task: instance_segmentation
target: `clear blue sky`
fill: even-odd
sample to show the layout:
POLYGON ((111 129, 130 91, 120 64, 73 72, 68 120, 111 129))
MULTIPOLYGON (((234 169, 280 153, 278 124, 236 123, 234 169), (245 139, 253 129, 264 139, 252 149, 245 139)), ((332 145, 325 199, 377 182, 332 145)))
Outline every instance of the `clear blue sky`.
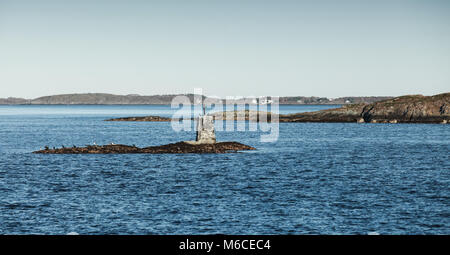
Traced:
POLYGON ((215 0, 193 1, 124 1, 78 0, 74 1, 0 0, 0 97, 10 96, 32 98, 45 95, 68 93, 101 92, 120 94, 141 94, 145 95, 193 92, 193 87, 202 87, 207 95, 228 96, 275 95, 285 96, 294 95, 335 97, 344 96, 420 94, 430 95, 450 91, 450 1, 416 0, 338 1, 251 1, 215 0))

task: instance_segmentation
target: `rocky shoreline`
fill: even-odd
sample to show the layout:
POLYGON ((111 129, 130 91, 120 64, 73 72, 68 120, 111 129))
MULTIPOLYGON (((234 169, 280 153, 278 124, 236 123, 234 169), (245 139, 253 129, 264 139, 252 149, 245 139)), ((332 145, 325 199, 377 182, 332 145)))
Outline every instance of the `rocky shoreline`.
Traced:
POLYGON ((103 145, 88 145, 85 147, 72 147, 52 148, 54 149, 46 148, 32 153, 38 154, 167 154, 190 153, 234 153, 239 151, 252 150, 256 148, 236 142, 221 142, 210 144, 192 144, 185 142, 177 142, 177 143, 141 148, 134 146, 123 145, 119 144, 103 145))
POLYGON ((449 122, 450 118, 450 93, 446 93, 433 96, 414 95, 398 97, 370 104, 362 104, 346 105, 340 108, 334 109, 330 109, 314 112, 292 114, 280 116, 280 122, 347 122, 370 123, 440 123, 445 124, 449 122))
MULTIPOLYGON (((317 122, 382 123, 441 123, 443 124, 450 123, 450 92, 433 96, 411 95, 398 97, 369 104, 359 104, 345 105, 339 108, 323 110, 314 112, 309 112, 289 114, 282 114, 276 115, 272 113, 248 111, 221 112, 209 114, 216 120, 242 120, 260 122, 264 121, 295 122, 317 122), (265 118, 260 117, 261 113, 267 114, 265 118)), ((146 116, 144 117, 132 117, 112 119, 107 121, 171 121, 171 118, 155 116, 146 116)))

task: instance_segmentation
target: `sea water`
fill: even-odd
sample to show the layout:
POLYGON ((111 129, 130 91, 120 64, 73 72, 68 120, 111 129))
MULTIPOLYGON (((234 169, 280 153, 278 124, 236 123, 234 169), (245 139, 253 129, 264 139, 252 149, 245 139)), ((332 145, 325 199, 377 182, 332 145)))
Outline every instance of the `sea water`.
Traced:
MULTIPOLYGON (((105 122, 108 118, 152 115, 169 116, 176 111, 167 106, 0 106, 0 234, 65 234, 69 233, 90 234, 366 234, 370 233, 391 234, 450 234, 450 126, 435 124, 368 124, 346 123, 280 123, 279 139, 273 143, 260 142, 261 132, 238 131, 232 132, 217 132, 218 141, 236 141, 255 147, 257 151, 229 154, 185 154, 61 155, 44 155, 31 153, 44 147, 83 146, 90 144, 127 144, 142 147, 195 139, 194 131, 173 132, 170 122, 105 122)), ((319 110, 337 106, 282 106, 279 112, 288 113, 319 110)))

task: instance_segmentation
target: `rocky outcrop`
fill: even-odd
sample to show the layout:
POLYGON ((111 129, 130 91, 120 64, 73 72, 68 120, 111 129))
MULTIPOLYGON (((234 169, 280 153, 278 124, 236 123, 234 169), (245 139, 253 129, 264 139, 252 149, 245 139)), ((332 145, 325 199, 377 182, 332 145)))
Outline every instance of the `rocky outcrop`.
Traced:
POLYGON ((320 97, 307 97, 298 96, 294 97, 279 97, 279 104, 304 104, 308 105, 315 104, 325 104, 323 105, 335 104, 339 105, 346 104, 367 103, 371 103, 388 99, 393 98, 391 97, 349 97, 332 98, 320 97))
MULTIPOLYGON (((245 111, 228 111, 211 113, 206 116, 211 116, 215 120, 233 120, 260 121, 271 121, 272 117, 281 116, 288 116, 286 115, 277 115, 271 112, 255 111, 243 110, 245 111), (262 117, 264 115, 267 117, 262 117)), ((153 122, 178 120, 180 119, 173 119, 168 117, 152 116, 143 116, 139 117, 128 117, 108 119, 104 121, 144 121, 153 122)), ((189 118, 186 120, 194 120, 193 118, 189 118)))
MULTIPOLYGON (((290 114, 283 114, 275 115, 274 113, 249 110, 211 113, 215 120, 241 120, 261 122, 268 121, 291 122, 336 122, 379 123, 448 123, 450 119, 450 92, 433 96, 411 95, 398 97, 382 101, 369 104, 357 104, 345 105, 339 108, 329 109, 314 112, 310 112, 290 114)), ((158 116, 149 116, 145 117, 136 117, 112 119, 118 121, 160 121, 158 116)), ((171 118, 164 118, 164 121, 171 121, 171 118)))
POLYGON ((198 144, 194 145, 186 142, 179 142, 170 144, 140 148, 135 146, 121 145, 89 145, 85 147, 56 148, 52 149, 46 148, 43 150, 32 152, 39 154, 168 154, 191 153, 228 153, 249 150, 256 150, 253 147, 236 142, 222 142, 210 144, 198 144))
POLYGON ((352 105, 344 106, 340 108, 321 110, 322 111, 300 113, 292 114, 280 115, 279 122, 361 122, 361 112, 364 106, 363 104, 352 105))
MULTIPOLYGON (((193 153, 224 153, 235 152, 245 150, 253 150, 256 148, 235 142, 223 142, 217 143, 215 133, 214 120, 212 116, 205 115, 205 113, 197 118, 197 124, 196 141, 186 141, 170 144, 140 148, 135 146, 121 145, 122 144, 117 145, 113 144, 100 146, 96 145, 89 145, 85 147, 78 147, 74 146, 70 148, 63 147, 50 149, 47 145, 44 150, 35 151, 34 153, 43 154, 134 154, 142 153, 151 154, 158 154, 193 153)), ((157 116, 146 116, 144 121, 167 121, 164 119, 157 116)), ((136 121, 135 117, 120 119, 127 121, 136 121)))
POLYGON ((433 96, 426 96, 418 95, 404 96, 384 101, 371 104, 364 107, 361 114, 363 118, 367 121, 375 120, 379 121, 390 121, 395 120, 401 123, 439 123, 450 118, 450 93, 446 93, 433 96))
POLYGON ((280 122, 348 122, 387 123, 446 123, 450 118, 450 93, 438 94, 440 95, 430 96, 414 95, 398 97, 370 104, 360 104, 348 105, 335 109, 330 109, 314 112, 303 113, 284 115, 280 115, 280 122))
POLYGON ((277 119, 274 117, 281 117, 284 115, 281 115, 269 112, 262 111, 248 110, 244 110, 240 111, 228 111, 212 113, 208 114, 211 116, 216 120, 241 120, 259 122, 265 121, 269 121, 269 123, 272 119, 277 119))
POLYGON ((164 122, 171 121, 172 119, 168 117, 152 116, 145 116, 141 117, 129 117, 119 118, 109 119, 105 121, 140 121, 157 122, 164 122))

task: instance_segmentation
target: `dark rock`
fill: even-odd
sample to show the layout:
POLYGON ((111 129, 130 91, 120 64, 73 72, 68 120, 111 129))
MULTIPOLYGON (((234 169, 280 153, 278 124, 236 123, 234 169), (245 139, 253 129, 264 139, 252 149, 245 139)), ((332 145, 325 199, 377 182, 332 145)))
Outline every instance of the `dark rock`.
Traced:
POLYGON ((256 150, 253 147, 236 142, 222 142, 211 144, 199 144, 195 145, 184 142, 177 142, 179 143, 168 144, 159 146, 155 146, 140 148, 134 146, 122 145, 105 145, 101 146, 95 145, 89 145, 85 147, 64 148, 51 149, 53 150, 47 149, 33 152, 33 153, 44 154, 130 154, 134 153, 149 154, 166 154, 189 153, 227 153, 248 150, 256 150))
POLYGON ((141 121, 158 122, 164 122, 171 121, 172 119, 167 117, 153 116, 145 116, 141 117, 129 117, 121 118, 109 119, 105 121, 141 121))

